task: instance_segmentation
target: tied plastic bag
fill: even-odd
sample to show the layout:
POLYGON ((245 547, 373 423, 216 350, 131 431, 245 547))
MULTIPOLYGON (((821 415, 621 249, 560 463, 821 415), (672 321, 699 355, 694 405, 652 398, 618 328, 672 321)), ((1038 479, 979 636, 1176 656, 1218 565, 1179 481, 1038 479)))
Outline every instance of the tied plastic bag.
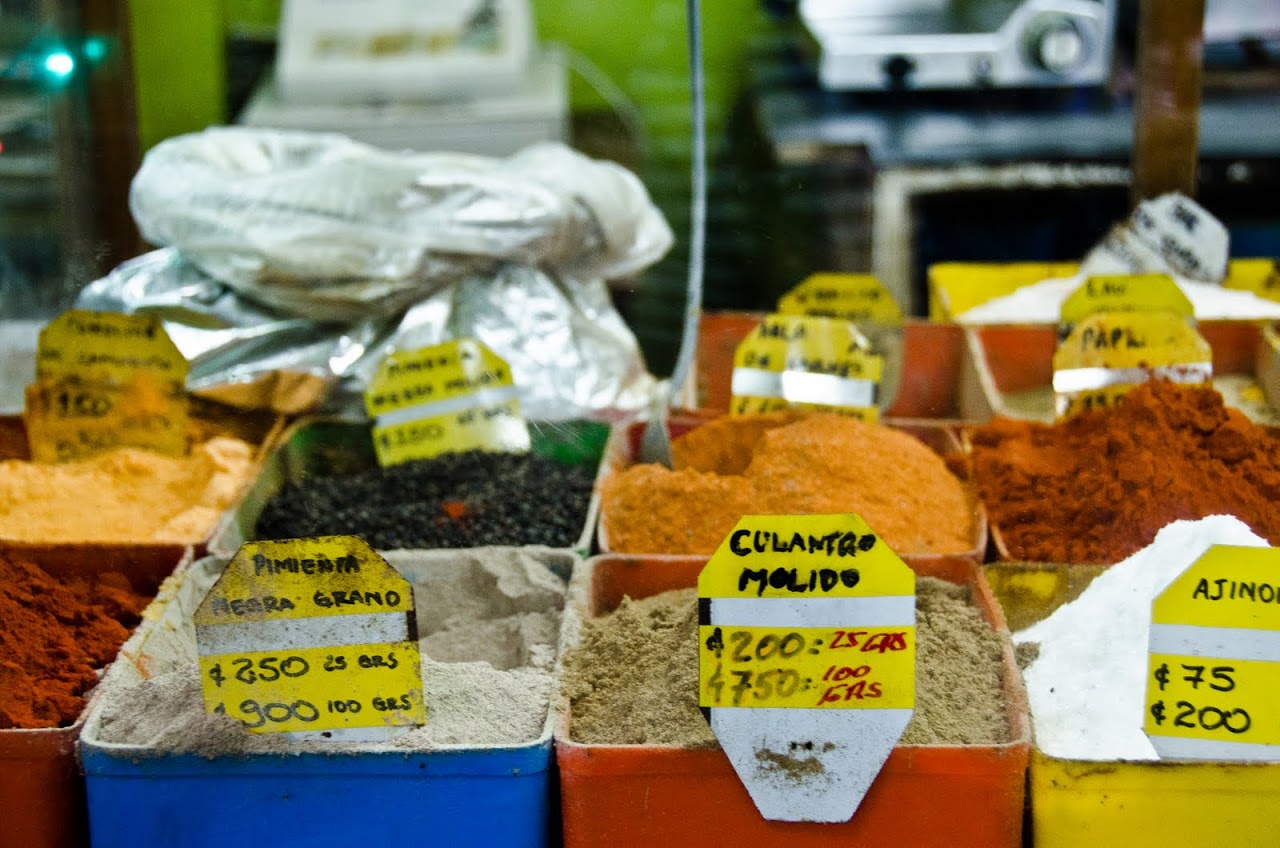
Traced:
POLYGON ((633 409, 643 406, 653 388, 633 336, 611 304, 604 280, 633 275, 659 260, 672 245, 671 230, 637 178, 618 165, 589 159, 559 144, 536 145, 504 160, 457 154, 390 153, 332 134, 289 133, 245 128, 219 128, 166 141, 149 153, 133 183, 130 203, 141 232, 153 243, 170 247, 126 263, 84 290, 77 304, 85 308, 158 311, 192 366, 189 387, 222 399, 283 372, 342 382, 345 391, 358 394, 384 354, 469 335, 482 341, 511 364, 530 418, 566 418, 606 408, 633 409))

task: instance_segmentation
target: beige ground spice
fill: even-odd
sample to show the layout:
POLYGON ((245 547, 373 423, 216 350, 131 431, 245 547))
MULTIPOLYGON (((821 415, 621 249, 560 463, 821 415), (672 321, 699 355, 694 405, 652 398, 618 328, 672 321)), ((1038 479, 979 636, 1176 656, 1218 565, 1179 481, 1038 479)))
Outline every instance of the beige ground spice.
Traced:
POLYGON ((175 458, 140 449, 118 449, 81 461, 49 465, 14 459, 0 462, 0 537, 30 542, 161 542, 186 544, 201 541, 235 498, 252 471, 254 449, 244 441, 227 437, 215 437, 193 447, 188 456, 175 458))
MULTIPOLYGON (((715 747, 716 740, 698 707, 697 597, 695 589, 684 589, 634 601, 627 598, 612 614, 584 623, 581 643, 565 656, 565 688, 572 705, 571 738, 587 744, 669 744, 684 747, 715 747)), ((993 744, 1008 740, 1008 720, 1002 697, 1002 649, 1000 640, 969 601, 967 588, 924 576, 917 580, 917 640, 916 711, 899 744, 993 744)))

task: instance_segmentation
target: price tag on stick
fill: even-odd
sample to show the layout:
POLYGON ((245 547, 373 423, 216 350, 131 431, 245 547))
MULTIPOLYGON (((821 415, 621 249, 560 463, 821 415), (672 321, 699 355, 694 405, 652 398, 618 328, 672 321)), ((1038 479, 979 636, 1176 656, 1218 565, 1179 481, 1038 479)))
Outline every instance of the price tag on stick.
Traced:
POLYGON ((915 577, 894 552, 856 515, 744 516, 710 559, 699 577, 700 701, 719 742, 763 817, 769 820, 839 822, 850 820, 913 714, 915 695, 915 577))
POLYGON ((412 585, 357 536, 336 536, 244 543, 196 611, 195 620, 204 701, 208 712, 221 712, 244 722, 253 733, 286 732, 332 741, 381 740, 426 722, 412 585))
POLYGON ((1217 545, 1208 549, 1155 599, 1152 609, 1144 729, 1161 758, 1280 761, 1280 549, 1217 545))
POLYGON ((379 465, 388 466, 412 460, 430 458, 443 453, 472 450, 527 451, 531 443, 526 423, 521 414, 518 394, 508 364, 481 343, 472 339, 462 339, 412 351, 393 353, 384 359, 364 396, 368 414, 374 418, 373 437, 379 465))
POLYGON ((807 278, 778 300, 777 312, 782 314, 818 316, 836 318, 857 323, 876 323, 900 327, 904 321, 903 312, 887 289, 874 275, 843 273, 816 273, 807 278))
POLYGON ((737 415, 788 409, 816 410, 843 414, 875 422, 879 418, 880 385, 884 367, 883 357, 870 352, 869 342, 852 323, 835 319, 790 315, 769 315, 739 346, 735 352, 732 388, 731 413, 737 415))
POLYGON ((185 388, 188 364, 163 329, 159 319, 151 315, 129 315, 72 310, 51 321, 39 334, 35 384, 27 387, 25 417, 32 457, 38 462, 57 462, 81 459, 116 447, 140 447, 179 457, 187 452, 188 427, 185 388))

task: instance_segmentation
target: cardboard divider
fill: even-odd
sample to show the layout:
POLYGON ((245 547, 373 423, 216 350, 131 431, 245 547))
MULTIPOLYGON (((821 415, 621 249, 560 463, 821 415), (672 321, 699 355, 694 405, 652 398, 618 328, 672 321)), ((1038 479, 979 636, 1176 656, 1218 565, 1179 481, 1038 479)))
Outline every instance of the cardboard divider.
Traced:
MULTIPOLYGON (((1010 645, 1006 639, 1003 664, 1004 693, 1009 719, 1009 742, 985 745, 899 745, 894 749, 852 821, 839 824, 776 822, 762 819, 724 754, 718 749, 688 749, 670 745, 605 745, 573 742, 571 706, 562 700, 555 724, 565 848, 592 846, 665 846, 750 845, 759 848, 800 848, 826 846, 938 845, 992 848, 1021 846, 1025 777, 1030 740, 1025 694, 1010 645)), ((671 558, 612 555, 592 558, 574 578, 583 605, 573 613, 585 619, 609 612, 626 596, 641 598, 675 588, 693 587, 706 558, 671 558)), ((994 630, 1005 633, 1003 616, 975 563, 962 558, 909 563, 916 573, 971 586, 973 600, 994 630)))
MULTIPOLYGON (((76 744, 92 699, 91 694, 80 717, 70 727, 41 729, 0 729, 0 810, 6 811, 0 830, 0 848, 71 848, 87 844, 84 782, 76 757, 76 744)), ((155 595, 167 577, 179 572, 190 560, 190 549, 182 546, 103 546, 95 548, 73 545, 48 546, 0 544, 0 555, 30 558, 53 576, 89 575, 105 572, 117 572, 127 577, 136 592, 155 595)), ((154 600, 144 613, 144 622, 158 603, 154 600)))
MULTIPOLYGON (((912 435, 944 459, 950 457, 961 458, 966 455, 964 445, 955 429, 947 423, 925 420, 887 422, 883 425, 912 435)), ((601 479, 610 474, 615 474, 635 464, 645 426, 644 422, 625 422, 615 426, 605 453, 601 479)), ((948 558, 956 556, 981 563, 986 557, 988 538, 988 520, 974 488, 965 483, 970 492, 974 513, 972 544, 967 550, 935 553, 898 553, 907 563, 948 558)), ((682 410, 668 418, 668 432, 673 440, 695 428, 727 413, 712 410, 682 410)), ((601 503, 597 545, 600 553, 619 553, 611 549, 604 521, 604 505, 601 503)), ((660 556, 665 552, 648 552, 660 556)))

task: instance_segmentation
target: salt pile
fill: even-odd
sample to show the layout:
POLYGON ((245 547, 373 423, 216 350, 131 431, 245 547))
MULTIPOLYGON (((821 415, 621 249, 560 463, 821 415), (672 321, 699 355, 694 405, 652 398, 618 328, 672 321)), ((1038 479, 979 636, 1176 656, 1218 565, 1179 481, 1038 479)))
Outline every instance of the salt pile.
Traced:
POLYGON ((1235 517, 1218 515, 1195 521, 1175 521, 1159 531, 1151 544, 1099 575, 1075 601, 1064 605, 1044 620, 1013 635, 1016 644, 1039 643, 1039 655, 1024 672, 1037 748, 1054 757, 1081 760, 1153 760, 1159 758, 1143 730, 1151 601, 1213 544, 1264 547, 1268 544, 1235 517))

